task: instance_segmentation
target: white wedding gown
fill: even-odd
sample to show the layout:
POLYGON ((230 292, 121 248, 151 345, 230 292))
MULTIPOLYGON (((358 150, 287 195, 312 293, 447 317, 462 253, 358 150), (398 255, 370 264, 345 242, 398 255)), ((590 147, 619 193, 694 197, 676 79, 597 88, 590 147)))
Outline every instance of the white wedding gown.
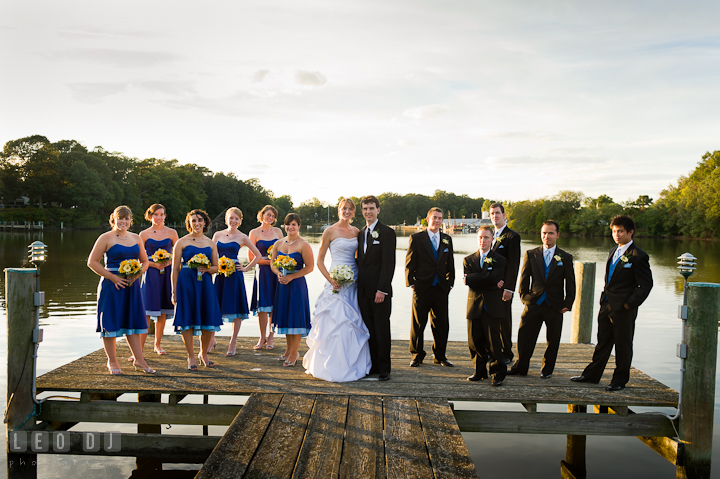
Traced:
MULTIPOLYGON (((323 380, 334 382, 354 381, 363 378, 370 372, 371 360, 368 343, 369 333, 362 319, 358 305, 356 283, 343 286, 338 294, 332 293, 332 286, 326 282, 325 286, 317 300, 313 317, 311 321, 311 329, 306 339, 309 350, 304 356, 303 363, 306 373, 323 380)), ((358 270, 355 258, 358 242, 356 238, 336 238, 330 243, 329 248, 332 258, 331 268, 337 265, 350 265, 357 279, 358 270)))

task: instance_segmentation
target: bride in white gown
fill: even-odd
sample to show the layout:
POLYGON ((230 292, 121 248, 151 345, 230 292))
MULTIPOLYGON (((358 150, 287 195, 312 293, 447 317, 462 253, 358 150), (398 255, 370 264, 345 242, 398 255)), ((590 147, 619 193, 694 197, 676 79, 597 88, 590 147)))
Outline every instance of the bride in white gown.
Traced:
POLYGON ((357 236, 359 230, 349 224, 355 213, 355 206, 352 200, 343 197, 338 207, 340 221, 325 230, 317 260, 318 269, 328 281, 317 300, 311 324, 311 329, 306 339, 309 348, 302 361, 307 373, 317 378, 333 382, 355 381, 364 377, 370 372, 371 360, 368 343, 369 333, 360 314, 357 297, 357 287, 355 283, 341 286, 333 280, 324 263, 325 254, 329 248, 332 258, 331 270, 336 265, 350 265, 357 279, 357 267, 355 255, 358 245, 357 236), (333 289, 340 292, 333 294, 333 289))

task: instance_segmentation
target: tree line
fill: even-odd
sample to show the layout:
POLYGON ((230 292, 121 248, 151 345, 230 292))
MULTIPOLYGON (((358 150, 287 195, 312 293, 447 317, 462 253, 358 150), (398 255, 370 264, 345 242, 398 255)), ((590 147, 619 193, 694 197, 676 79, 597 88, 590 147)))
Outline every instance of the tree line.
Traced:
MULTIPOLYGON (((52 226, 61 224, 77 228, 97 227, 106 223, 108 214, 119 204, 129 205, 138 218, 150 204, 160 203, 167 207, 168 223, 181 223, 188 210, 204 208, 212 218, 222 215, 228 206, 239 206, 245 216, 242 230, 247 231, 256 225, 255 214, 266 204, 275 205, 280 220, 290 211, 298 212, 304 224, 338 220, 336 205, 313 198, 295 206, 290 195, 277 196, 261 186, 257 179, 242 180, 232 173, 215 172, 195 164, 181 164, 176 160, 132 158, 118 152, 110 152, 100 147, 88 149, 75 140, 63 140, 53 143, 43 136, 36 135, 6 142, 0 157, 0 202, 7 204, 23 196, 30 198, 30 208, 0 210, 0 221, 43 221, 52 226)), ((720 150, 704 154, 696 169, 662 192, 657 200, 641 194, 636 200, 617 202, 605 194, 595 198, 576 191, 562 191, 552 197, 504 203, 512 228, 521 232, 538 232, 544 220, 551 218, 559 222, 561 231, 583 235, 608 235, 610 218, 618 214, 627 214, 635 218, 639 233, 656 236, 720 237, 720 150)), ((443 208, 446 217, 461 218, 480 217, 495 200, 436 190, 433 195, 384 193, 377 196, 381 204, 381 217, 386 224, 414 224, 425 217, 428 210, 435 206, 443 208)), ((356 216, 361 219, 359 197, 353 197, 358 207, 356 216)))

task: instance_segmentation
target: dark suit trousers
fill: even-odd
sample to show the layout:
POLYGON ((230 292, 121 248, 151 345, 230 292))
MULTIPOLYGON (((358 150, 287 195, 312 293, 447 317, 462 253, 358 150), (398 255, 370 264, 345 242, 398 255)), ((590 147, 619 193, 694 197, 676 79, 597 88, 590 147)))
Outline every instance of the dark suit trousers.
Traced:
POLYGON ((490 360, 489 373, 495 380, 503 380, 506 375, 507 367, 503 360, 502 351, 502 341, 500 333, 500 318, 492 318, 487 311, 482 311, 480 319, 468 320, 468 342, 471 358, 475 367, 475 375, 482 377, 488 377, 488 371, 485 364, 490 360))
POLYGON ((449 331, 448 304, 448 293, 438 285, 417 292, 413 290, 412 305, 412 319, 409 349, 413 360, 421 362, 426 354, 424 350, 424 333, 430 313, 431 327, 433 342, 432 350, 436 360, 446 360, 446 349, 449 331))
POLYGON ((359 307, 362 318, 370 333, 369 344, 372 365, 371 366, 371 373, 391 373, 391 355, 390 357, 391 343, 390 318, 392 298, 387 294, 383 303, 374 303, 374 296, 358 296, 359 307))
POLYGON ((513 298, 504 302, 505 310, 505 316, 502 321, 500 328, 503 346, 502 351, 504 357, 509 360, 512 360, 514 356, 512 350, 512 301, 515 295, 513 293, 513 298))
POLYGON ((633 353, 633 341, 637 308, 615 312, 611 312, 607 303, 601 307, 598 317, 597 345, 591 362, 581 374, 593 382, 599 382, 614 346, 616 358, 616 366, 611 383, 615 385, 624 385, 628 382, 633 353))
POLYGON ((552 374, 556 361, 561 337, 563 318, 562 314, 554 308, 550 307, 546 302, 541 305, 531 304, 526 306, 521 316, 521 322, 519 327, 517 343, 518 359, 512 368, 519 374, 527 374, 531 358, 533 354, 542 324, 545 323, 546 331, 547 347, 542 362, 541 374, 552 374))

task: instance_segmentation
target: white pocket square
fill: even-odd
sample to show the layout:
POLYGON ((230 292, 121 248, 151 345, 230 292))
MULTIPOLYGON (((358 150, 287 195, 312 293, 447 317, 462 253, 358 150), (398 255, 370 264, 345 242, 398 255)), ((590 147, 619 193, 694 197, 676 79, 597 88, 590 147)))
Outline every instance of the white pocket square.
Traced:
POLYGON ((376 240, 373 241, 374 246, 376 244, 380 244, 380 242, 376 240))
POLYGON ((627 263, 623 265, 623 268, 631 268, 632 266, 632 264, 631 263, 627 263))

